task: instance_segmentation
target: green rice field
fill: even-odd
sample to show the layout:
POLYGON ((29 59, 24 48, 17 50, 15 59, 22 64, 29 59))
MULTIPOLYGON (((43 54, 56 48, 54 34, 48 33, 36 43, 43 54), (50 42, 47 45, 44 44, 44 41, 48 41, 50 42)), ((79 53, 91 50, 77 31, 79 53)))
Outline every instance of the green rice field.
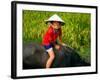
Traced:
POLYGON ((45 20, 46 20, 50 17, 55 14, 59 15, 65 22, 65 24, 66 25, 62 26, 62 38, 63 42, 67 44, 67 45, 71 47, 76 51, 78 52, 78 53, 81 57, 81 58, 85 60, 85 61, 90 63, 91 51, 91 33, 90 35, 91 31, 91 15, 88 13, 82 13, 66 12, 52 12, 40 11, 24 10, 23 11, 23 41, 24 43, 33 42, 40 43, 41 45, 42 41, 42 38, 44 34, 48 28, 48 26, 49 25, 45 24, 45 20))

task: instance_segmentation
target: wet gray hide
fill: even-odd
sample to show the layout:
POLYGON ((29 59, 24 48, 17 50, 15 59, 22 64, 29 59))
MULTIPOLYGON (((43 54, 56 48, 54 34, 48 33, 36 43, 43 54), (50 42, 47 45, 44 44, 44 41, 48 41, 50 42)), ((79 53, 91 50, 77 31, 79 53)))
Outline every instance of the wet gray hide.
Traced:
MULTIPOLYGON (((23 44, 23 69, 34 69, 45 68, 46 62, 49 56, 48 53, 47 54, 43 46, 36 43, 30 42, 31 43, 23 44)), ((51 67, 52 68, 66 67, 70 67, 85 66, 90 66, 90 63, 87 63, 83 60, 81 58, 78 54, 78 53, 75 52, 75 50, 67 46, 65 47, 66 46, 61 46, 61 49, 59 50, 54 49, 55 54, 55 58, 51 67)))

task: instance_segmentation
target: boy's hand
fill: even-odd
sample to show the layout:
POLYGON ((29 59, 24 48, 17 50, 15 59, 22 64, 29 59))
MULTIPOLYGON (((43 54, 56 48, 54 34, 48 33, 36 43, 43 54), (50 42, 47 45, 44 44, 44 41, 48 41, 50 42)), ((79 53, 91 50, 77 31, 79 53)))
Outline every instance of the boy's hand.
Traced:
POLYGON ((63 46, 68 46, 64 43, 60 44, 63 46))
POLYGON ((61 46, 56 44, 55 47, 57 50, 60 50, 61 46))

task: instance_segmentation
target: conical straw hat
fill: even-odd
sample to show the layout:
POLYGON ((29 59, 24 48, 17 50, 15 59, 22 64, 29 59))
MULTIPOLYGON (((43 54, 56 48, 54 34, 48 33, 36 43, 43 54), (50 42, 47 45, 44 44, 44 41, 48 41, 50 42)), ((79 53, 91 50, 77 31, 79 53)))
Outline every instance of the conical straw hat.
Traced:
POLYGON ((57 14, 55 14, 52 16, 47 20, 46 21, 45 19, 46 23, 53 21, 57 21, 62 23, 63 26, 65 23, 57 14))

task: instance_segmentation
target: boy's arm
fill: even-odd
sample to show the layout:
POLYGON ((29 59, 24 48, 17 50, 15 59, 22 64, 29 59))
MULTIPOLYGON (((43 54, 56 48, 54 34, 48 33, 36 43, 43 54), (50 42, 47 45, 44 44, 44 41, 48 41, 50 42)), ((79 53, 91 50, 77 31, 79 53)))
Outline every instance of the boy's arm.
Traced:
POLYGON ((64 43, 62 41, 62 35, 59 35, 58 40, 60 44, 64 43))
POLYGON ((60 35, 58 39, 61 44, 62 42, 62 35, 61 37, 60 35))
POLYGON ((62 42, 62 36, 61 34, 58 38, 60 44, 64 46, 66 46, 66 44, 62 42))
POLYGON ((59 43, 64 46, 66 46, 66 44, 62 42, 62 32, 61 30, 58 38, 59 43))
POLYGON ((60 31, 58 38, 59 43, 62 44, 62 30, 61 27, 59 31, 60 31))

